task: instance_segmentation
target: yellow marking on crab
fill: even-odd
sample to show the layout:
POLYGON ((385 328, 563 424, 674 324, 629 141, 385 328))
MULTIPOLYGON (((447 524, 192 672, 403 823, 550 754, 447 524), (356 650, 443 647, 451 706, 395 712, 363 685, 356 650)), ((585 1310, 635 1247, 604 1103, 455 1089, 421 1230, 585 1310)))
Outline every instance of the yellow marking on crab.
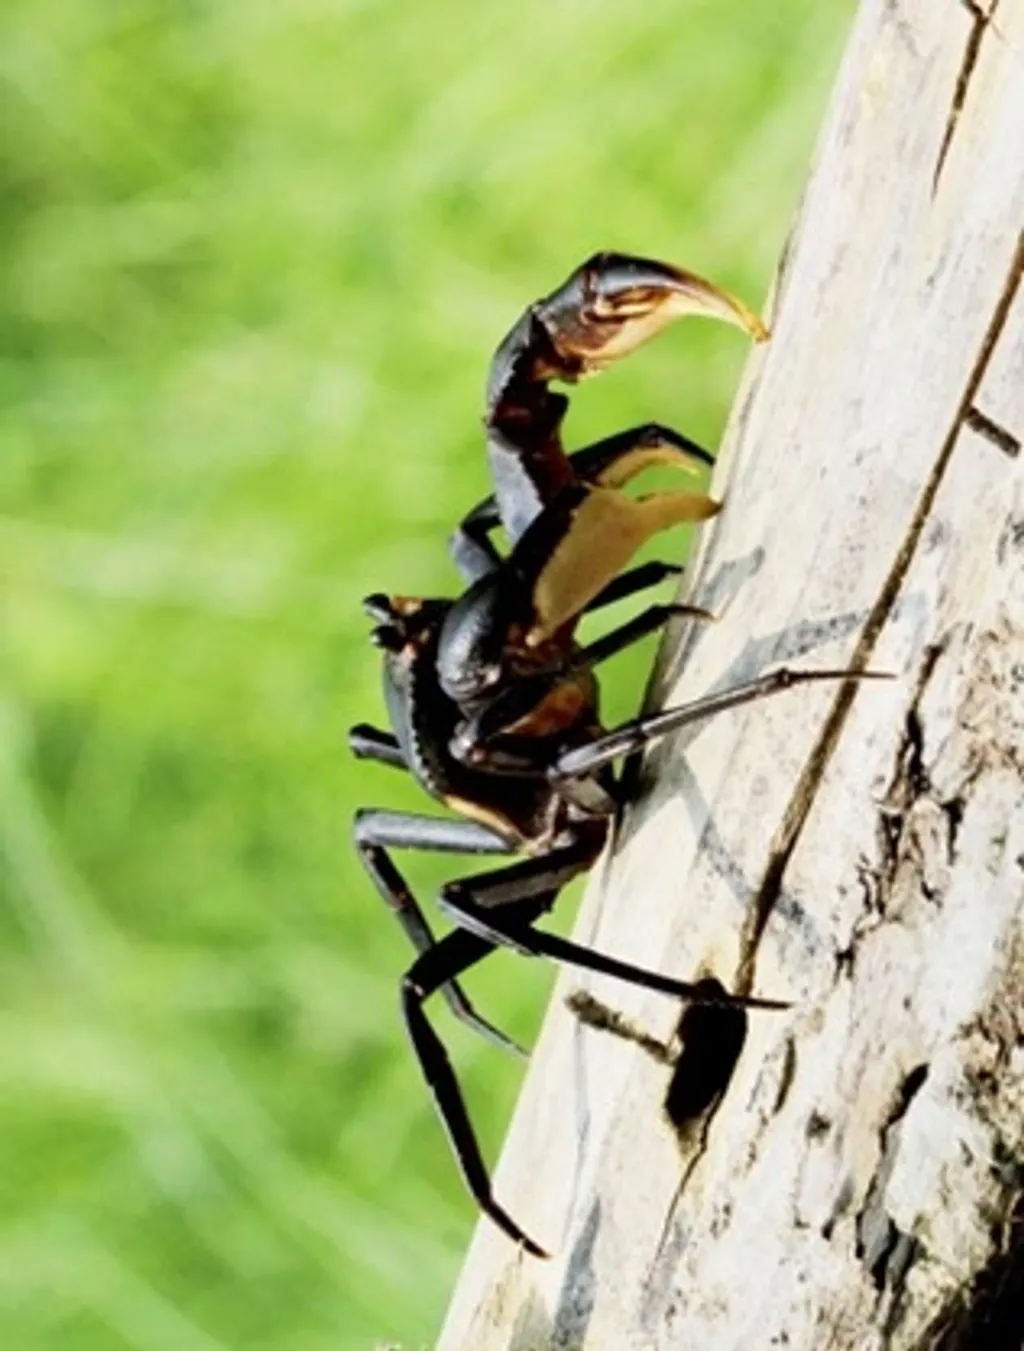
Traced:
POLYGON ((592 715, 597 699, 596 680, 591 672, 584 671, 560 682, 527 714, 504 730, 510 735, 543 738, 562 734, 579 722, 582 717, 592 715))
POLYGON ((603 487, 616 488, 621 487, 647 469, 661 464, 689 474, 697 474, 709 470, 707 462, 692 455, 672 442, 665 441, 650 446, 638 447, 619 456, 596 476, 595 482, 603 487))
POLYGON ((536 647, 549 638, 563 625, 578 616, 589 602, 620 573, 640 547, 660 531, 677 524, 694 523, 708 519, 720 511, 721 504, 701 493, 675 492, 654 493, 634 500, 615 488, 592 487, 574 511, 571 524, 537 578, 532 599, 535 619, 525 639, 527 647, 536 647))
POLYGON ((445 794, 441 797, 444 804, 461 816, 490 828, 514 844, 521 844, 523 839, 522 833, 509 818, 496 808, 492 808, 482 803, 460 797, 454 794, 445 794))
POLYGON ((394 614, 401 617, 410 618, 421 612, 424 608, 426 603, 423 598, 400 595, 396 595, 389 598, 391 608, 394 614))

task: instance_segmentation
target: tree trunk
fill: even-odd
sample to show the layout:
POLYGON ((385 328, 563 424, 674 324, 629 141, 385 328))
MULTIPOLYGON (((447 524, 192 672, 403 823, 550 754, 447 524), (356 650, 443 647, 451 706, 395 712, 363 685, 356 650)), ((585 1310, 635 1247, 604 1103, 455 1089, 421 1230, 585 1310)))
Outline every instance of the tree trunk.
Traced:
POLYGON ((705 536, 690 597, 721 616, 666 647, 656 702, 674 705, 782 665, 890 670, 896 681, 805 687, 718 717, 647 757, 610 861, 592 881, 577 933, 588 943, 670 973, 716 975, 728 987, 792 1000, 785 1014, 691 1010, 677 1030, 678 1006, 608 980, 585 982, 595 1002, 567 1012, 563 997, 582 982, 569 974, 546 1022, 497 1177, 497 1195, 554 1259, 525 1257, 488 1223, 479 1226, 450 1310, 439 1351, 734 1351, 968 1347, 1007 1351, 1024 1343, 1024 464, 1024 0, 867 0, 852 36, 807 192, 775 286, 772 342, 753 355, 715 478, 727 509, 705 536), (676 1049, 674 1064, 625 1036, 593 1028, 606 1005, 676 1049))

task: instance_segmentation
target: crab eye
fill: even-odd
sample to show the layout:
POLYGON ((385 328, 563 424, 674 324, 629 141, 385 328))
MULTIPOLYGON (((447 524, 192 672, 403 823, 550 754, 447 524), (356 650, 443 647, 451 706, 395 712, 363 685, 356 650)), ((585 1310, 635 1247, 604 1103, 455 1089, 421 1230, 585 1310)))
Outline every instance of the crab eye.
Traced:
POLYGON ((393 617, 393 610, 389 599, 384 593, 372 593, 363 599, 362 606, 368 617, 382 623, 393 617))
POLYGON ((403 646, 403 639, 397 629, 389 625, 379 625, 369 632, 370 642, 375 646, 389 652, 399 652, 403 646))

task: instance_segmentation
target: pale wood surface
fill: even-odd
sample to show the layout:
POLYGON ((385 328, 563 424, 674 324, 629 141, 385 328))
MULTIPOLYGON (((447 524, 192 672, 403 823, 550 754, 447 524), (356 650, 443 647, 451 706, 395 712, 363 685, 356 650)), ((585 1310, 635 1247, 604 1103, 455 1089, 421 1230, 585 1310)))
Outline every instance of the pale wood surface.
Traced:
MULTIPOLYGON (((578 934, 603 948, 678 975, 713 972, 730 986, 793 999, 791 1013, 751 1015, 745 1045, 721 1101, 677 1134, 662 1111, 671 1072, 635 1046, 580 1025, 557 998, 544 1027, 496 1180, 499 1197, 555 1258, 525 1258, 488 1224, 478 1228, 439 1343, 441 1351, 745 1351, 974 1345, 963 1331, 1014 1262, 1024 1270, 1024 737, 1024 24, 1024 0, 1001 0, 994 13, 952 0, 869 0, 856 23, 773 300, 774 339, 751 360, 714 482, 728 506, 706 534, 692 598, 720 613, 720 623, 678 636, 659 687, 659 702, 675 704, 778 665, 862 665, 898 672, 898 682, 792 692, 717 719, 651 757, 612 861, 591 883, 578 934)), ((664 1039, 679 1013, 668 1001, 595 979, 586 988, 664 1039)), ((687 1038, 683 1083, 699 1082, 698 1050, 723 1060, 725 1031, 713 1021, 687 1038)))

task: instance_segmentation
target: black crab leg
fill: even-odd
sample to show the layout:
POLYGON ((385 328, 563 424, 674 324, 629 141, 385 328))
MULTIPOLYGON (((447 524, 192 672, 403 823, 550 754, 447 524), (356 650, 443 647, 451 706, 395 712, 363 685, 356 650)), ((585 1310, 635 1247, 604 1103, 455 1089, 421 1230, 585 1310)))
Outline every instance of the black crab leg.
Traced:
POLYGON ((491 537, 491 532, 501 525, 496 499, 492 495, 479 503, 463 517, 449 537, 448 545, 450 555, 464 581, 471 583, 491 574, 500 566, 502 559, 491 537))
POLYGON ((633 618, 581 650, 573 660, 569 668, 572 673, 590 669, 640 641, 665 625, 673 618, 682 617, 706 621, 714 621, 715 615, 703 607, 680 603, 667 603, 650 607, 633 618))
POLYGON ((391 733, 379 730, 368 724, 357 724, 350 729, 348 735, 349 750, 356 759, 369 760, 403 770, 408 771, 408 766, 395 736, 391 733))
MULTIPOLYGON (((456 977, 494 951, 494 945, 465 930, 456 929, 421 955, 403 978, 401 987, 403 1015, 410 1040, 466 1183, 478 1206, 506 1235, 533 1255, 544 1259, 550 1255, 533 1241, 494 1199, 490 1179, 455 1072, 443 1043, 426 1016, 422 1005, 434 992, 454 986, 456 977)), ((552 898, 540 898, 522 912, 521 922, 529 923, 550 906, 552 898)))
POLYGON ((694 700, 690 703, 632 720, 591 743, 565 752, 549 771, 549 778, 556 784, 560 781, 587 776, 617 759, 637 752, 689 724, 703 720, 725 711, 807 683, 894 679, 891 673, 866 670, 842 669, 804 671, 780 668, 743 684, 694 700))
POLYGON ((668 578, 681 576, 684 570, 681 565, 654 560, 635 567, 613 579, 586 607, 585 613, 591 613, 627 598, 643 590, 652 588, 668 578))
POLYGON ((704 448, 694 441, 664 424, 649 422, 612 435, 575 452, 570 457, 570 462, 578 478, 605 486, 620 486, 645 469, 657 464, 694 472, 714 467, 714 457, 704 448))
MULTIPOLYGON (((714 465, 714 458, 697 443, 668 427, 657 423, 647 423, 613 435, 574 452, 567 458, 574 477, 585 482, 617 487, 644 469, 656 464, 666 464, 676 468, 695 469, 714 465)), ((464 580, 473 582, 493 571, 502 560, 489 534, 503 524, 496 495, 492 495, 477 504, 462 520, 448 540, 450 553, 464 580)), ((529 495, 517 501, 517 520, 526 525, 547 505, 548 498, 563 485, 561 477, 545 485, 524 480, 518 491, 529 495)), ((518 535, 508 522, 504 522, 514 544, 518 535)))
MULTIPOLYGON (((356 847, 362 863, 381 896, 395 915, 414 948, 421 954, 430 950, 436 941, 422 910, 388 852, 390 847, 477 854, 509 854, 513 847, 495 832, 474 822, 442 819, 387 810, 361 809, 356 815, 354 825, 356 847)), ((491 1043, 519 1055, 525 1054, 522 1048, 477 1013, 463 990, 455 981, 442 985, 442 993, 453 1015, 491 1043)))
POLYGON ((539 956, 618 979, 669 996, 703 1004, 779 1011, 789 1006, 784 1002, 723 993, 709 995, 704 985, 682 981, 618 959, 534 927, 520 916, 523 902, 536 903, 540 897, 547 897, 545 909, 550 907, 561 888, 592 865, 601 846, 601 837, 584 836, 541 857, 527 860, 497 871, 454 881, 442 887, 438 907, 456 923, 478 937, 528 956, 539 956))

